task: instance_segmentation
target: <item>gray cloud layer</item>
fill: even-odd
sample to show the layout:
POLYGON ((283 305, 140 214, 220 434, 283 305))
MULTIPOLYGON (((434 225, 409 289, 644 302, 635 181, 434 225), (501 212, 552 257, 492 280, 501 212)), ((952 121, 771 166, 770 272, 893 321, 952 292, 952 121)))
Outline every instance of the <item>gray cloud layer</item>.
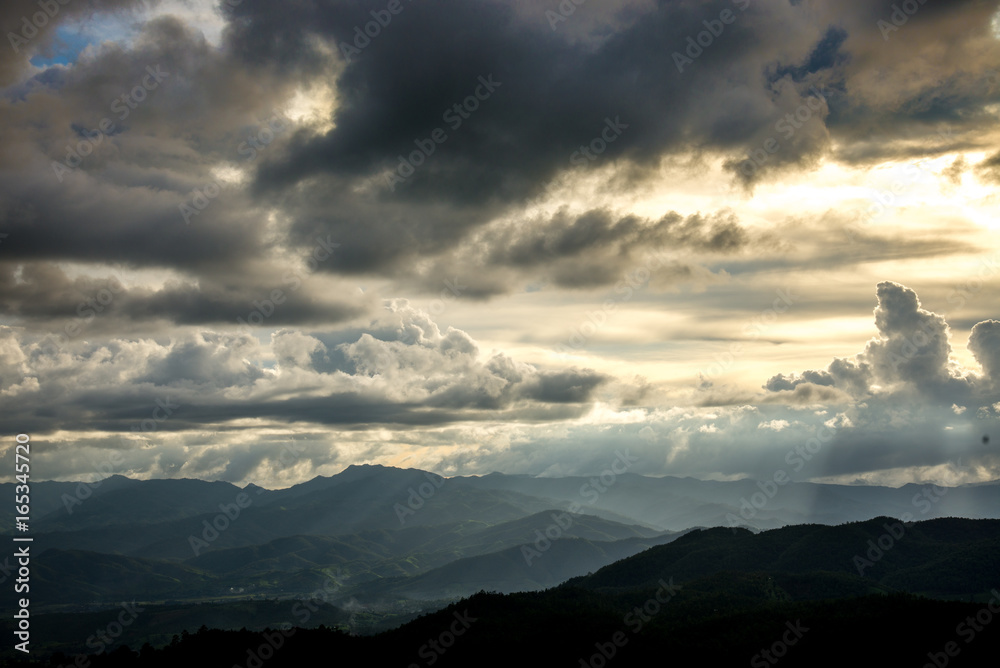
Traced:
MULTIPOLYGON (((729 156, 733 179, 748 186, 789 169, 807 168, 837 145, 839 158, 855 162, 908 154, 946 122, 954 144, 974 145, 972 138, 991 119, 984 109, 1000 100, 996 71, 1000 47, 987 33, 997 1, 925 6, 886 40, 877 22, 892 16, 892 3, 688 2, 620 2, 584 7, 554 25, 544 10, 506 2, 409 3, 366 43, 355 30, 374 19, 365 5, 334 0, 283 6, 251 0, 222 8, 226 23, 221 50, 174 17, 154 19, 126 46, 107 43, 83 53, 75 64, 31 71, 28 56, 54 49, 53 27, 83 16, 136 10, 130 3, 93 1, 66 4, 5 66, 0 116, 4 121, 0 223, 8 236, 0 264, 71 261, 169 269, 189 278, 183 286, 132 296, 131 317, 164 317, 183 324, 230 320, 248 300, 227 282, 258 291, 276 283, 285 270, 274 257, 307 258, 318 237, 343 244, 339 261, 322 264, 319 271, 344 276, 380 276, 437 292, 444 277, 420 261, 431 257, 474 282, 461 299, 513 292, 526 282, 548 280, 565 287, 611 285, 638 249, 700 252, 703 263, 761 242, 730 214, 667 213, 658 222, 610 211, 560 215, 536 225, 519 208, 558 179, 614 165, 625 190, 655 174, 661 161, 692 154, 729 156), (292 124, 248 161, 244 142, 300 89, 333 84, 337 101, 332 130, 292 124), (389 189, 385 177, 429 141, 434 150, 406 179, 389 189), (223 163, 250 170, 251 189, 220 183, 214 168, 223 163), (118 99, 146 80, 150 67, 168 74, 135 105, 118 99), (188 220, 177 210, 214 182, 222 189, 188 220), (725 12, 729 21, 701 52, 689 45, 725 12), (52 166, 86 144, 93 150, 70 169, 52 166), (584 275, 569 266, 583 257, 591 270, 584 275), (438 127, 447 137, 441 144, 429 139, 438 127), (766 156, 758 166, 747 163, 746 155, 766 156), (526 223, 510 229, 511 215, 526 223)), ((14 284, 7 312, 29 318, 26 307, 51 293, 14 284)), ((35 6, 21 1, 5 4, 0 23, 15 32, 35 6)), ((285 309, 282 322, 309 322, 313 311, 285 309)), ((363 306, 341 305, 345 317, 363 306)))
MULTIPOLYGON (((809 437, 819 423, 835 425, 839 445, 811 476, 947 464, 941 443, 997 415, 1000 351, 998 321, 969 317, 969 350, 982 368, 964 369, 954 360, 948 321, 922 307, 914 291, 893 282, 878 283, 874 337, 861 352, 818 369, 770 378, 762 394, 709 386, 693 392, 688 413, 645 404, 660 388, 637 390, 607 372, 526 363, 501 351, 486 355, 466 331, 444 329, 398 296, 448 295, 485 301, 534 289, 574 295, 604 291, 656 258, 656 289, 699 288, 741 277, 813 270, 967 253, 973 248, 950 219, 918 235, 864 228, 848 243, 849 212, 832 209, 818 220, 772 220, 717 206, 698 211, 680 187, 653 214, 629 194, 670 191, 663 167, 682 165, 695 176, 722 164, 736 199, 828 163, 847 169, 962 150, 987 156, 939 168, 951 188, 967 177, 991 187, 1000 169, 994 135, 1000 41, 990 31, 1000 0, 925 3, 911 16, 895 18, 892 0, 827 3, 775 0, 622 0, 584 3, 563 21, 550 17, 548 5, 497 0, 408 2, 366 42, 357 36, 372 19, 370 5, 336 0, 289 4, 250 0, 219 9, 224 31, 218 46, 178 16, 149 17, 134 1, 72 0, 27 37, 37 1, 15 0, 0 7, 2 32, 26 35, 0 62, 0 328, 0 383, 8 431, 129 433, 167 399, 184 406, 157 427, 163 460, 133 453, 144 473, 245 476, 268 460, 273 433, 256 436, 261 452, 230 442, 190 457, 202 430, 301 425, 359 432, 411 428, 418 446, 479 439, 478 425, 509 423, 507 438, 427 461, 461 472, 528 466, 533 473, 596 463, 638 432, 586 423, 598 404, 641 411, 651 432, 644 454, 648 473, 761 473, 761 460, 809 437), (30 58, 63 51, 56 29, 117 14, 142 21, 128 40, 92 44, 68 65, 33 66, 30 58), (318 103, 320 117, 281 117, 302 98, 318 103), (885 443, 910 439, 914 448, 893 450, 885 443)), ((749 280, 739 288, 704 295, 698 327, 746 310, 749 280)), ((859 300, 826 292, 796 311, 816 317, 851 314, 859 300)), ((348 457, 311 431, 314 467, 348 457)), ((378 455, 378 444, 358 441, 354 458, 378 455)))

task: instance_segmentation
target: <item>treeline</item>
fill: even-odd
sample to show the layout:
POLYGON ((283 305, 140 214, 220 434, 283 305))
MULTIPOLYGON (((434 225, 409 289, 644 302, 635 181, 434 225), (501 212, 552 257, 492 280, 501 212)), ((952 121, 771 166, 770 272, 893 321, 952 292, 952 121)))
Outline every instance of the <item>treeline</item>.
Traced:
POLYGON ((164 647, 120 648, 98 656, 74 657, 57 654, 43 661, 15 660, 6 664, 14 668, 52 668, 75 665, 79 668, 174 668, 187 665, 251 668, 288 668, 306 665, 437 666, 652 666, 657 665, 770 666, 780 660, 781 666, 885 666, 906 665, 991 666, 1000 648, 1000 622, 984 603, 930 600, 905 594, 875 595, 835 600, 788 601, 779 594, 748 606, 743 595, 688 587, 672 593, 639 590, 608 595, 575 588, 559 588, 544 592, 506 595, 481 593, 389 632, 362 638, 331 628, 248 631, 201 630, 181 635, 164 647))

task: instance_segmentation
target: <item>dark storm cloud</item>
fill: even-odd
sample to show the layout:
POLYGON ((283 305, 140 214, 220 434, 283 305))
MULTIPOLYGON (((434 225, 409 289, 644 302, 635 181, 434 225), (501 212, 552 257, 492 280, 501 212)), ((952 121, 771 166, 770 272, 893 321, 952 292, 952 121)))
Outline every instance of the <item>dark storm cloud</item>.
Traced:
POLYGON ((323 268, 347 275, 372 273, 395 276, 408 272, 407 265, 417 259, 442 254, 458 245, 471 227, 487 223, 500 209, 495 207, 455 205, 444 202, 393 202, 379 203, 357 194, 345 184, 331 182, 330 177, 323 177, 322 184, 286 195, 283 208, 294 221, 290 234, 293 242, 305 245, 313 238, 330 234, 344 246, 337 267, 327 266, 323 268))
POLYGON ((589 400, 594 389, 603 382, 607 381, 608 377, 589 371, 581 371, 573 369, 567 371, 540 374, 524 392, 525 397, 546 403, 577 403, 589 400))
MULTIPOLYGON (((56 65, 32 75, 25 62, 18 85, 6 89, 0 100, 5 149, 0 155, 0 229, 4 234, 4 255, 0 260, 0 311, 36 328, 60 330, 86 312, 86 334, 135 331, 133 323, 157 321, 192 324, 236 322, 248 315, 277 288, 294 297, 268 315, 270 324, 342 321, 361 313, 371 305, 351 295, 321 293, 319 284, 307 283, 303 262, 313 269, 329 259, 336 241, 327 236, 301 239, 301 245, 274 234, 273 212, 253 202, 236 184, 220 181, 212 169, 220 164, 243 169, 256 155, 246 150, 246 140, 266 130, 271 152, 294 132, 293 122, 275 111, 289 102, 298 86, 310 83, 303 77, 288 78, 270 70, 250 71, 176 17, 164 16, 142 24, 129 45, 108 41, 91 47, 70 66, 56 65), (83 303, 109 287, 108 280, 81 278, 70 281, 55 263, 68 261, 97 268, 94 273, 105 273, 107 264, 118 264, 127 273, 135 269, 166 269, 175 274, 163 287, 117 285, 113 299, 96 306, 83 303)), ((69 7, 89 7, 100 15, 99 4, 82 2, 69 7)))
POLYGON ((825 386, 829 386, 834 384, 833 378, 829 373, 813 371, 805 371, 799 377, 791 376, 786 377, 784 374, 779 374, 773 377, 764 385, 764 389, 774 392, 792 390, 799 385, 806 383, 825 386))
MULTIPOLYGON (((627 404, 628 420, 648 413, 650 472, 737 473, 762 469, 759 447, 779 455, 809 438, 817 424, 837 423, 845 459, 813 475, 938 462, 930 420, 996 420, 999 364, 996 321, 969 323, 969 347, 983 371, 963 369, 952 359, 948 323, 898 283, 880 283, 874 340, 823 369, 776 375, 766 394, 722 387, 704 410, 665 409, 662 416, 635 404, 657 393, 641 384, 622 383, 599 371, 525 364, 500 351, 484 354, 468 334, 443 328, 401 299, 373 314, 384 295, 483 299, 539 286, 591 290, 640 275, 653 289, 631 302, 644 315, 690 316, 648 347, 704 340, 802 341, 781 329, 762 338, 747 333, 781 294, 792 294, 788 325, 871 309, 871 285, 860 296, 833 268, 944 256, 971 250, 972 225, 946 219, 917 233, 865 227, 850 240, 850 210, 817 219, 798 213, 748 205, 739 215, 719 206, 726 193, 713 171, 721 161, 744 198, 765 181, 796 177, 829 159, 860 168, 884 160, 941 155, 951 150, 991 155, 977 166, 956 162, 938 177, 958 182, 965 171, 989 181, 998 175, 994 104, 1000 101, 1000 42, 988 31, 1000 1, 927 2, 892 30, 895 0, 595 0, 576 7, 563 21, 546 13, 560 10, 556 1, 404 0, 378 35, 354 42, 384 5, 341 0, 247 1, 221 8, 227 24, 217 47, 179 17, 158 17, 119 42, 94 43, 71 64, 33 68, 30 56, 56 54, 55 26, 82 18, 105 19, 131 2, 70 0, 21 53, 0 59, 0 396, 6 430, 132 434, 136 426, 159 445, 136 459, 142 471, 239 477, 261 469, 264 452, 221 443, 205 454, 206 428, 270 438, 267 431, 322 426, 324 444, 313 463, 383 455, 363 434, 401 425, 391 447, 419 449, 447 424, 449 448, 470 466, 512 470, 605 461, 604 453, 635 437, 598 423, 606 406, 627 404), (277 289, 292 292, 287 272, 297 272, 303 286, 263 320, 258 337, 231 331, 277 289), (249 160, 240 148, 278 110, 309 109, 249 160), (168 72, 124 118, 112 107, 151 74, 168 72), (88 301, 109 290, 111 264, 138 278, 125 283, 93 318, 88 301), (480 441, 484 425, 501 423, 514 448, 451 448, 480 441), (318 243, 341 244, 332 258, 303 270, 318 243), (339 459, 332 440, 358 432, 357 450, 339 459), (699 172, 683 175, 694 193, 664 177, 684 165, 699 172), (673 191, 678 199, 644 215, 633 213, 673 191), (67 324, 84 325, 83 334, 52 343, 67 324), (911 439, 917 446, 888 457, 888 445, 911 439), (161 421, 157 401, 180 405, 161 421), (799 228, 771 221, 800 216, 799 228), (329 112, 330 129, 310 114, 329 112)), ((39 0, 17 0, 0 8, 3 30, 17 31, 39 0)), ((504 324, 512 341, 529 342, 537 300, 504 324)))
POLYGON ((840 143, 835 157, 849 162, 872 163, 901 157, 934 154, 982 146, 983 131, 995 126, 995 116, 985 108, 1000 100, 1000 81, 997 77, 1000 46, 991 31, 991 19, 998 9, 997 1, 919 2, 915 12, 903 12, 898 2, 870 2, 866 0, 852 0, 840 3, 815 5, 818 17, 842 25, 848 34, 840 49, 850 57, 835 70, 837 83, 829 96, 831 112, 825 123, 840 143))
MULTIPOLYGON (((376 273, 396 279, 409 288, 420 287, 437 294, 449 283, 462 286, 450 295, 465 299, 483 299, 517 290, 525 281, 550 281, 559 287, 594 287, 616 283, 624 272, 642 265, 650 254, 718 256, 732 257, 752 249, 771 249, 780 244, 769 234, 747 230, 731 211, 684 216, 672 211, 656 220, 598 209, 574 215, 562 210, 549 218, 519 219, 509 223, 488 220, 501 211, 496 207, 450 206, 440 202, 390 203, 380 206, 363 203, 344 189, 333 192, 327 189, 308 204, 288 206, 296 219, 303 243, 329 229, 344 245, 337 262, 322 264, 320 271, 346 275, 376 273), (482 227, 471 231, 473 220, 482 227), (437 258, 433 264, 424 261, 429 257, 437 258)), ((678 266, 677 278, 691 276, 691 268, 678 266)))
MULTIPOLYGON (((271 164, 261 172, 260 187, 272 187, 324 171, 347 177, 395 168, 397 155, 411 152, 416 141, 443 124, 442 113, 474 92, 479 76, 492 73, 502 84, 396 193, 403 198, 447 197, 465 201, 528 196, 565 165, 570 155, 599 132, 605 117, 619 118, 630 127, 608 147, 606 156, 649 166, 664 154, 692 148, 722 150, 749 149, 781 120, 815 96, 809 86, 829 87, 840 107, 829 124, 851 132, 855 123, 911 120, 960 119, 1000 93, 977 84, 988 56, 964 44, 969 27, 981 21, 985 33, 996 2, 924 6, 899 33, 884 41, 876 22, 891 15, 893 3, 840 3, 834 9, 774 2, 717 2, 662 2, 594 46, 565 39, 563 34, 501 2, 410 4, 357 55, 352 55, 338 84, 342 100, 335 131, 300 146, 286 161, 271 164), (950 44, 961 52, 947 59, 969 71, 945 81, 927 75, 909 87, 882 81, 878 104, 889 97, 897 103, 891 110, 841 92, 862 67, 898 66, 898 52, 919 42, 921 47, 907 62, 924 62, 937 44, 950 44), (673 53, 683 53, 688 42, 726 9, 735 13, 735 20, 680 73, 673 53), (799 31, 773 38, 785 26, 799 31)), ((289 42, 303 48, 268 52, 283 63, 309 57, 306 32, 321 34, 333 45, 353 44, 356 28, 371 20, 367 6, 336 2, 299 5, 277 17, 253 2, 245 2, 233 11, 247 22, 230 33, 232 47, 256 58, 265 46, 289 42)), ((771 166, 813 158, 828 142, 821 118, 827 113, 825 100, 812 111, 820 125, 791 122, 789 140, 771 159, 771 166)))
POLYGON ((64 71, 56 85, 33 81, 18 99, 0 100, 0 111, 9 129, 20 128, 22 132, 5 132, 6 151, 0 161, 3 177, 0 192, 0 221, 9 236, 8 249, 22 261, 45 259, 120 262, 138 265, 222 271, 263 256, 260 212, 248 212, 238 193, 224 191, 203 213, 187 222, 178 206, 212 179, 207 168, 224 153, 234 158, 240 130, 251 114, 231 107, 260 94, 260 84, 239 71, 229 72, 224 57, 178 20, 166 16, 145 25, 134 46, 127 51, 110 42, 64 71))
POLYGON ((246 321, 249 313, 258 310, 266 311, 268 326, 274 326, 292 323, 331 323, 350 319, 363 314, 367 311, 362 301, 328 301, 317 295, 296 299, 288 287, 297 285, 294 279, 290 282, 269 290, 267 286, 262 286, 256 291, 251 289, 236 293, 225 294, 220 291, 214 294, 207 294, 197 286, 189 285, 179 286, 154 293, 139 294, 124 304, 123 313, 133 320, 160 318, 182 324, 198 324, 246 321), (276 304, 271 299, 277 290, 280 303, 276 304), (260 305, 255 308, 254 301, 260 305))
MULTIPOLYGON (((956 3, 922 10, 886 41, 876 22, 893 14, 892 3, 845 3, 834 7, 778 2, 666 2, 608 6, 596 30, 583 11, 552 27, 538 8, 528 11, 506 2, 449 2, 408 4, 372 37, 358 37, 372 18, 369 6, 335 1, 291 5, 279 12, 265 3, 247 1, 232 9, 227 46, 250 63, 273 62, 279 67, 317 67, 320 39, 340 57, 336 65, 338 102, 334 128, 322 136, 296 135, 287 152, 274 152, 261 161, 255 185, 261 196, 283 191, 295 221, 291 233, 302 238, 327 231, 348 241, 350 260, 333 271, 395 273, 400 263, 455 247, 473 230, 487 225, 498 213, 540 193, 556 176, 576 166, 618 165, 635 180, 670 155, 706 151, 732 155, 727 166, 748 187, 772 171, 813 165, 836 139, 846 153, 874 141, 872 155, 915 150, 902 139, 926 143, 937 118, 930 108, 947 99, 950 122, 959 136, 980 128, 988 119, 982 108, 1000 96, 1000 88, 988 84, 990 53, 1000 56, 997 46, 974 43, 998 2, 956 3), (734 19, 688 64, 676 55, 725 10, 734 19), (907 82, 870 79, 870 72, 883 67, 902 72, 900 44, 909 44, 907 82), (953 75, 944 80, 925 67, 945 43, 955 53, 937 65, 950 67, 953 75), (760 165, 747 165, 746 154, 766 155, 760 165), (585 157, 588 145, 601 147, 601 154, 585 157)), ((596 226, 592 244, 607 230, 596 226)), ((532 252, 517 262, 532 263, 532 252)), ((494 254, 513 255, 501 246, 494 254)), ((567 237, 563 243, 589 243, 567 237)))
POLYGON ((460 245, 442 262, 438 263, 419 279, 429 290, 439 289, 444 281, 453 276, 461 277, 461 298, 486 298, 516 289, 526 280, 534 280, 565 288, 593 288, 615 283, 643 267, 656 273, 661 285, 694 279, 698 272, 688 263, 694 254, 710 257, 732 256, 751 249, 772 249, 778 242, 766 234, 752 233, 739 223, 732 212, 724 211, 708 216, 697 214, 685 217, 673 211, 655 221, 634 215, 617 215, 605 209, 595 209, 574 216, 563 210, 549 218, 492 225, 460 245))
POLYGON ((641 249, 657 250, 670 248, 723 253, 741 250, 750 244, 750 234, 730 215, 718 215, 709 220, 697 214, 685 218, 674 211, 653 222, 632 215, 616 219, 607 210, 593 210, 573 218, 561 213, 555 217, 546 225, 536 225, 489 238, 488 245, 492 248, 491 263, 505 265, 531 267, 545 264, 561 258, 576 258, 598 249, 603 253, 627 255, 641 249))
MULTIPOLYGON (((736 149, 779 109, 770 98, 773 92, 760 87, 755 69, 791 48, 791 59, 808 61, 815 46, 797 38, 777 49, 768 38, 775 19, 783 23, 806 19, 787 5, 717 1, 708 3, 662 2, 597 45, 568 41, 560 31, 518 13, 512 4, 502 2, 410 4, 358 55, 352 55, 337 84, 342 104, 336 115, 337 128, 323 137, 301 144, 285 160, 273 160, 261 170, 258 186, 272 189, 323 172, 343 178, 383 174, 440 126, 449 136, 413 175, 382 199, 443 197, 459 201, 517 200, 534 194, 559 171, 566 168, 575 152, 603 132, 608 122, 624 124, 619 135, 608 141, 601 160, 625 159, 639 166, 652 167, 664 154, 692 149, 736 149), (736 13, 736 20, 686 71, 679 71, 673 53, 685 49, 687 38, 705 29, 702 20, 715 20, 724 9, 736 13), (477 109, 448 113, 467 99, 477 109), (497 84, 484 89, 479 78, 492 76, 497 84), (483 101, 468 97, 493 88, 483 101), (719 86, 724 78, 734 79, 739 85, 719 86)), ((371 20, 366 7, 340 2, 318 3, 266 20, 259 3, 244 2, 233 13, 247 22, 228 34, 232 47, 242 53, 258 53, 262 45, 292 40, 293 27, 305 27, 327 38, 331 45, 352 44, 354 28, 371 20)), ((285 61, 298 59, 304 51, 292 49, 272 54, 285 61)), ((787 103, 799 98, 789 90, 787 103)))
POLYGON ((1000 183, 1000 151, 999 151, 976 165, 976 170, 985 180, 1000 183))
POLYGON ((0 33, 3 37, 2 51, 4 55, 0 60, 0 86, 11 83, 28 68, 30 59, 36 55, 51 56, 58 45, 55 32, 58 27, 68 22, 97 14, 113 13, 128 16, 145 9, 159 5, 159 0, 55 0, 43 2, 36 0, 8 0, 0 6, 0 33))
MULTIPOLYGON (((306 251, 316 237, 330 235, 344 246, 340 260, 321 269, 345 275, 375 274, 439 291, 443 273, 426 269, 429 259, 464 276, 465 297, 487 297, 539 279, 576 287, 615 282, 639 246, 724 253, 748 246, 748 236, 737 222, 714 221, 695 238, 673 213, 651 224, 622 213, 609 220, 594 212, 513 233, 490 228, 565 174, 586 176, 593 168, 613 167, 613 187, 623 189, 651 175, 662 159, 688 154, 729 156, 728 169, 748 187, 776 170, 807 167, 825 154, 833 139, 846 152, 876 141, 879 151, 911 151, 935 120, 929 100, 949 100, 955 136, 967 137, 985 122, 984 107, 1000 93, 980 80, 995 46, 977 42, 997 1, 924 7, 886 41, 876 25, 893 3, 845 3, 835 7, 779 2, 621 2, 581 8, 563 21, 551 23, 544 10, 503 1, 406 3, 374 37, 360 39, 375 10, 361 3, 334 1, 280 4, 247 0, 222 9, 228 21, 221 50, 176 18, 162 17, 147 24, 130 47, 105 44, 69 67, 52 66, 26 79, 27 64, 0 106, 8 129, 0 210, 7 246, 21 261, 70 260, 174 268, 198 276, 253 274, 250 264, 268 261, 267 208, 281 211, 283 244, 306 251), (297 86, 319 82, 336 87, 335 127, 322 133, 296 127, 250 163, 242 163, 237 148, 259 120, 291 98, 297 86), (204 210, 184 218, 177 208, 216 180, 212 168, 223 162, 254 172, 252 191, 225 184, 204 210), (114 100, 144 78, 151 65, 171 74, 123 121, 109 111, 114 100), (98 135, 101 139, 77 167, 55 173, 52 162, 67 162, 67 149, 98 135), (699 52, 684 55, 707 21, 723 31, 699 52), (937 76, 930 65, 946 40, 951 51, 936 66, 950 66, 951 77, 937 76), (870 79, 882 67, 907 74, 906 81, 870 79), (393 183, 386 178, 412 159, 422 162, 393 183), (873 127, 892 121, 895 135, 873 134, 873 127), (762 152, 767 158, 750 170, 744 156, 762 152), (106 116, 115 121, 107 135, 94 132, 106 116), (483 249, 469 249, 470 238, 481 233, 483 249), (474 277, 474 260, 489 267, 474 277)), ((171 295, 136 311, 169 312, 186 303, 192 313, 176 316, 180 322, 204 322, 216 305, 211 296, 171 295)), ((67 4, 59 22, 82 7, 98 13, 116 3, 67 4)), ((16 23, 27 4, 12 3, 3 15, 16 23)))
POLYGON ((100 333, 121 333, 142 328, 142 324, 172 323, 183 325, 222 324, 253 326, 266 322, 270 327, 291 323, 330 323, 348 320, 364 314, 373 306, 371 299, 357 293, 353 295, 328 295, 307 282, 309 273, 288 268, 281 277, 258 276, 226 285, 207 280, 196 283, 171 281, 159 289, 126 286, 128 269, 102 277, 79 277, 71 281, 61 269, 50 263, 30 263, 23 265, 0 262, 0 314, 17 317, 39 331, 65 330, 73 337, 82 331, 91 336, 100 333))

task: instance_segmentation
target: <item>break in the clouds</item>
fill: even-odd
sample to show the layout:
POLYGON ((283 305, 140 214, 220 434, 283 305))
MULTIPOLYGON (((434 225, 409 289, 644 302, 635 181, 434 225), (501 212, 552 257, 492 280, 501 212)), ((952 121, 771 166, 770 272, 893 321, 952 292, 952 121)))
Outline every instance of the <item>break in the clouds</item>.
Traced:
POLYGON ((448 473, 593 471, 622 446, 641 453, 642 472, 716 477, 767 476, 788 451, 826 428, 833 436, 802 477, 848 481, 975 480, 996 477, 996 458, 980 439, 997 422, 1000 365, 996 225, 1000 97, 1000 2, 795 2, 763 0, 565 2, 461 1, 175 2, 15 0, 0 9, 4 48, 0 64, 0 384, 5 430, 50 438, 49 477, 85 476, 108 448, 126 451, 127 474, 288 483, 362 462, 420 466, 448 473), (294 465, 278 463, 295 443, 294 465))

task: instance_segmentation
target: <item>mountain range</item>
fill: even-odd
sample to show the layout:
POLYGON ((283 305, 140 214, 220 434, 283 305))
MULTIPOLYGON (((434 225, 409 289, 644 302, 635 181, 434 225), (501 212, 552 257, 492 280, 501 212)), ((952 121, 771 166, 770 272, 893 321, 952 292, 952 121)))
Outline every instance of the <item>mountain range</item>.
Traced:
MULTIPOLYGON (((189 661, 222 665, 249 665, 246 658, 270 642, 275 666, 298 666, 307 657, 337 656, 342 663, 373 662, 382 665, 443 665, 508 665, 514 655, 525 665, 568 666, 604 665, 612 658, 621 666, 645 666, 667 655, 677 662, 703 661, 711 665, 773 665, 766 652, 779 647, 791 666, 869 665, 918 665, 950 647, 963 658, 947 665, 989 665, 1000 645, 1000 626, 990 624, 1000 604, 1000 520, 945 518, 906 523, 890 516, 839 525, 793 525, 758 533, 742 528, 721 527, 693 530, 543 591, 509 593, 480 591, 418 617, 414 610, 397 610, 393 624, 371 624, 373 607, 342 598, 333 607, 316 594, 306 600, 143 605, 134 627, 106 646, 88 630, 113 627, 114 612, 41 614, 38 624, 54 653, 41 663, 27 664, 10 659, 9 666, 58 666, 66 660, 65 652, 88 651, 98 645, 106 653, 93 657, 93 667, 175 665, 189 661), (433 642, 449 638, 445 653, 433 642)), ((554 556, 585 539, 558 539, 538 559, 554 556)), ((466 571, 485 581, 494 576, 490 571, 456 568, 456 583, 466 571)), ((0 626, 12 631, 13 623, 5 619, 0 626)), ((338 596, 337 583, 325 589, 338 596)), ((47 551, 42 561, 59 556, 47 551)), ((136 584, 123 582, 123 592, 136 584)), ((480 556, 504 555, 505 550, 480 556)))
MULTIPOLYGON (((138 596, 146 602, 231 600, 235 598, 304 596, 335 577, 339 599, 386 606, 401 600, 434 602, 452 600, 484 589, 503 593, 542 590, 653 548, 661 549, 696 528, 743 526, 754 532, 790 525, 838 525, 886 515, 908 522, 943 517, 1000 518, 1000 482, 958 487, 907 485, 899 488, 751 481, 707 481, 677 477, 653 478, 627 473, 591 478, 545 478, 494 473, 486 476, 444 478, 426 471, 363 465, 280 490, 195 480, 135 480, 116 475, 96 483, 32 482, 32 518, 39 611, 89 609, 138 596)), ((13 493, 12 484, 2 484, 0 493, 13 493)))

